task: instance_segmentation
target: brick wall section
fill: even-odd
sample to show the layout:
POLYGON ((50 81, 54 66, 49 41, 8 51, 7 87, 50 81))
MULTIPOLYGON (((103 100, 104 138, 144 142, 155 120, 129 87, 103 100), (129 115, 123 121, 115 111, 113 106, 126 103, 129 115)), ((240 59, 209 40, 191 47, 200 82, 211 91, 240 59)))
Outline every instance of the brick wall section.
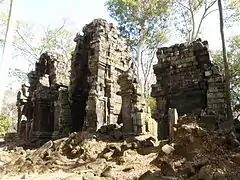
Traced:
POLYGON ((216 66, 213 65, 210 59, 207 41, 202 42, 200 39, 190 44, 178 44, 168 47, 159 48, 157 52, 158 64, 154 65, 154 71, 157 81, 152 87, 152 96, 156 98, 157 102, 157 110, 155 116, 159 123, 159 136, 163 138, 168 138, 169 122, 168 123, 167 113, 169 108, 175 108, 178 110, 178 114, 181 115, 188 113, 196 113, 200 114, 201 110, 205 109, 207 113, 214 113, 224 119, 225 111, 226 113, 225 91, 223 77, 217 70, 216 66))

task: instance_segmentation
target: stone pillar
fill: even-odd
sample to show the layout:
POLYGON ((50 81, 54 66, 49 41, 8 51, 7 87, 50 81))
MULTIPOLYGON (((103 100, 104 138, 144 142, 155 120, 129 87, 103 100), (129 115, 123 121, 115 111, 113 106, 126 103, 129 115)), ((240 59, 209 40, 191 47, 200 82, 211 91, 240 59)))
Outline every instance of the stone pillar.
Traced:
POLYGON ((176 125, 178 120, 178 118, 177 109, 173 108, 169 108, 168 112, 169 124, 169 137, 170 141, 174 140, 174 129, 175 131, 174 125, 176 125))
POLYGON ((26 140, 26 120, 22 120, 20 123, 20 135, 19 133, 20 140, 26 140))
POLYGON ((123 128, 124 132, 129 132, 127 133, 133 132, 133 126, 132 109, 132 102, 131 97, 132 93, 129 89, 129 91, 121 92, 122 102, 122 114, 121 118, 122 116, 123 128))
POLYGON ((133 92, 134 88, 133 85, 132 80, 129 75, 128 72, 125 72, 121 74, 118 79, 118 83, 120 86, 120 92, 117 93, 121 96, 122 100, 121 116, 123 124, 123 130, 128 133, 133 132, 133 109, 134 105, 132 99, 133 101, 133 92))
POLYGON ((55 137, 59 135, 60 123, 60 119, 61 105, 59 100, 55 102, 54 103, 54 128, 53 137, 55 137))

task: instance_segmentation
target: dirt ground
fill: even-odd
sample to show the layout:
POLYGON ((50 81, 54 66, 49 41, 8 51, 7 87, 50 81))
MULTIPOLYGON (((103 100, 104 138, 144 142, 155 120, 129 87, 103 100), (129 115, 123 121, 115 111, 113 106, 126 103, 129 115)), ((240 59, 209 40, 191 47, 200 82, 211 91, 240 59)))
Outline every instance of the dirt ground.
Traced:
POLYGON ((208 180, 240 180, 240 143, 237 135, 231 131, 224 131, 205 126, 192 117, 185 117, 178 125, 175 130, 174 137, 171 142, 163 141, 158 141, 149 135, 144 135, 132 138, 126 138, 121 134, 114 135, 115 139, 109 136, 112 132, 104 135, 97 133, 93 134, 86 132, 72 133, 67 137, 53 141, 48 141, 41 146, 37 148, 30 149, 17 145, 14 141, 6 143, 1 140, 0 145, 0 179, 16 179, 51 180, 55 179, 68 180, 102 180, 163 180, 186 180, 184 179, 195 180, 199 179, 208 180))

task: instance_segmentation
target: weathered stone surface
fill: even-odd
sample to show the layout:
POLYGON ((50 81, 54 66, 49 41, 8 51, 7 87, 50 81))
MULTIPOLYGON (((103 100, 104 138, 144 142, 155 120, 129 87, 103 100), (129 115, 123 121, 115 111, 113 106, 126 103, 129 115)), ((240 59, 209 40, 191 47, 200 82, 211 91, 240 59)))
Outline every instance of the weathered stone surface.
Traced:
POLYGON ((111 166, 107 166, 103 171, 101 174, 101 176, 106 177, 114 177, 114 173, 111 166))
POLYGON ((101 178, 97 176, 93 176, 95 175, 92 173, 88 173, 84 175, 83 176, 83 180, 100 180, 101 178))
POLYGON ((168 176, 174 176, 175 175, 175 171, 170 163, 166 161, 163 161, 161 164, 161 171, 163 175, 168 176))
POLYGON ((138 180, 157 180, 156 175, 150 171, 148 171, 146 172, 139 177, 138 180))
POLYGON ((152 96, 156 98, 157 104, 157 109, 155 114, 155 118, 159 124, 159 138, 164 139, 170 138, 172 129, 169 125, 168 108, 176 108, 179 115, 181 116, 188 113, 193 113, 199 115, 201 114, 201 110, 205 110, 209 114, 213 114, 217 116, 219 120, 226 120, 225 116, 226 112, 225 92, 223 76, 218 72, 216 66, 212 64, 208 49, 208 43, 199 39, 189 44, 177 44, 168 48, 166 47, 159 48, 157 54, 158 64, 154 65, 154 71, 157 80, 156 84, 152 85, 152 96))
POLYGON ((240 153, 238 153, 233 155, 232 156, 232 161, 240 165, 240 153))
POLYGON ((121 117, 123 124, 123 131, 126 132, 133 132, 137 134, 148 133, 154 135, 152 136, 157 136, 157 126, 155 120, 151 118, 151 113, 139 91, 140 89, 139 85, 137 82, 136 78, 133 78, 134 76, 132 71, 126 71, 119 76, 118 81, 117 81, 120 86, 120 91, 117 93, 120 94, 122 98, 122 102, 121 117))
POLYGON ((61 180, 82 180, 83 179, 82 176, 75 175, 71 175, 71 176, 66 177, 61 180))
POLYGON ((207 166, 202 167, 199 172, 198 177, 199 180, 212 180, 213 178, 213 168, 212 170, 211 166, 207 165, 207 166))
POLYGON ((162 149, 163 152, 168 155, 169 154, 170 154, 175 151, 174 147, 171 146, 167 144, 163 146, 162 149))
MULTIPOLYGON (((61 121, 65 121, 70 117, 67 115, 62 115, 65 109, 69 110, 69 107, 63 106, 63 104, 67 104, 66 102, 59 100, 58 96, 63 93, 59 93, 59 88, 67 88, 70 78, 69 69, 70 71, 70 64, 62 58, 62 56, 57 54, 43 53, 38 60, 35 65, 35 70, 28 73, 28 78, 30 86, 22 85, 22 93, 25 99, 17 98, 18 102, 17 103, 18 109, 20 101, 20 106, 23 105, 23 110, 18 112, 20 114, 19 119, 21 119, 20 115, 24 115, 27 119, 25 128, 20 129, 18 124, 18 129, 20 134, 25 134, 24 140, 34 139, 36 137, 51 137, 54 131, 58 132, 61 125, 61 121), (26 86, 28 89, 28 97, 26 94, 26 86), (57 104, 62 105, 62 107, 58 108, 57 104)), ((20 122, 17 123, 20 124, 20 122)))
MULTIPOLYGON (((157 128, 156 121, 151 118, 149 108, 146 107, 141 95, 138 84, 133 76, 132 70, 130 58, 128 51, 118 37, 117 30, 112 24, 103 19, 95 19, 83 28, 83 35, 78 34, 74 40, 76 43, 76 47, 72 55, 71 61, 65 60, 60 55, 47 53, 43 53, 36 63, 35 70, 28 73, 29 84, 28 91, 28 97, 26 94, 27 90, 24 88, 28 86, 23 85, 22 90, 23 98, 21 98, 21 92, 18 93, 17 102, 19 113, 18 131, 21 131, 21 139, 48 138, 65 137, 70 131, 79 131, 83 129, 96 131, 105 125, 107 129, 112 125, 123 122, 124 131, 130 133, 151 133, 156 136, 157 132, 157 128), (26 123, 20 122, 22 113, 27 117, 26 123), (24 106, 23 110, 20 109, 24 106)), ((116 138, 120 140, 119 132, 116 138)), ((104 128, 101 130, 105 133, 104 128)))
POLYGON ((73 52, 70 90, 70 95, 73 120, 74 125, 77 131, 83 127, 83 125, 88 129, 98 130, 101 126, 116 123, 121 110, 121 97, 115 93, 119 90, 119 86, 116 82, 119 74, 128 69, 129 57, 126 49, 117 37, 117 31, 113 24, 109 23, 105 20, 101 19, 95 19, 83 28, 83 36, 79 35, 75 38, 76 46, 74 54, 73 52))
MULTIPOLYGON (((83 28, 83 35, 78 34, 75 39, 76 47, 72 57, 71 68, 71 81, 69 89, 69 97, 71 106, 72 126, 74 131, 85 129, 94 131, 98 130, 102 133, 107 133, 109 126, 118 123, 123 123, 123 131, 130 133, 149 133, 154 132, 157 134, 156 124, 155 120, 151 119, 150 114, 146 107, 144 108, 143 102, 139 93, 139 87, 132 73, 132 68, 130 65, 130 59, 127 50, 121 41, 116 37, 118 37, 116 28, 110 23, 102 19, 95 19, 83 28)), ((118 133, 116 138, 119 139, 119 133, 118 133)))
POLYGON ((218 168, 214 174, 214 176, 213 180, 227 180, 225 173, 224 174, 223 170, 219 169, 218 168))

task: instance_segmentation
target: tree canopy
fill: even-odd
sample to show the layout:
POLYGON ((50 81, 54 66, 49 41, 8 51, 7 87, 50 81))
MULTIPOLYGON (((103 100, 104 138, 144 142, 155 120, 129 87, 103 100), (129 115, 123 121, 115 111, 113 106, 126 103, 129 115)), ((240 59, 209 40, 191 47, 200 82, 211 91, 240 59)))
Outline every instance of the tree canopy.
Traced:
MULTIPOLYGON (((236 115, 240 114, 240 35, 235 35, 237 36, 234 36, 228 40, 229 45, 228 47, 229 49, 227 55, 228 55, 228 59, 230 75, 230 84, 231 82, 230 88, 231 92, 232 100, 233 111, 235 115, 236 115)), ((213 52, 213 59, 214 63, 218 64, 218 65, 223 72, 224 70, 223 64, 222 52, 218 50, 218 51, 213 52)))
POLYGON ((153 62, 155 55, 156 50, 160 44, 166 42, 167 20, 169 7, 172 3, 171 1, 153 0, 137 0, 139 1, 131 0, 109 0, 106 4, 107 8, 109 12, 110 16, 118 22, 118 27, 120 32, 120 36, 125 40, 126 44, 132 52, 132 57, 137 76, 139 80, 142 79, 143 83, 144 92, 146 93, 148 91, 149 81, 149 77, 152 67, 153 62))

